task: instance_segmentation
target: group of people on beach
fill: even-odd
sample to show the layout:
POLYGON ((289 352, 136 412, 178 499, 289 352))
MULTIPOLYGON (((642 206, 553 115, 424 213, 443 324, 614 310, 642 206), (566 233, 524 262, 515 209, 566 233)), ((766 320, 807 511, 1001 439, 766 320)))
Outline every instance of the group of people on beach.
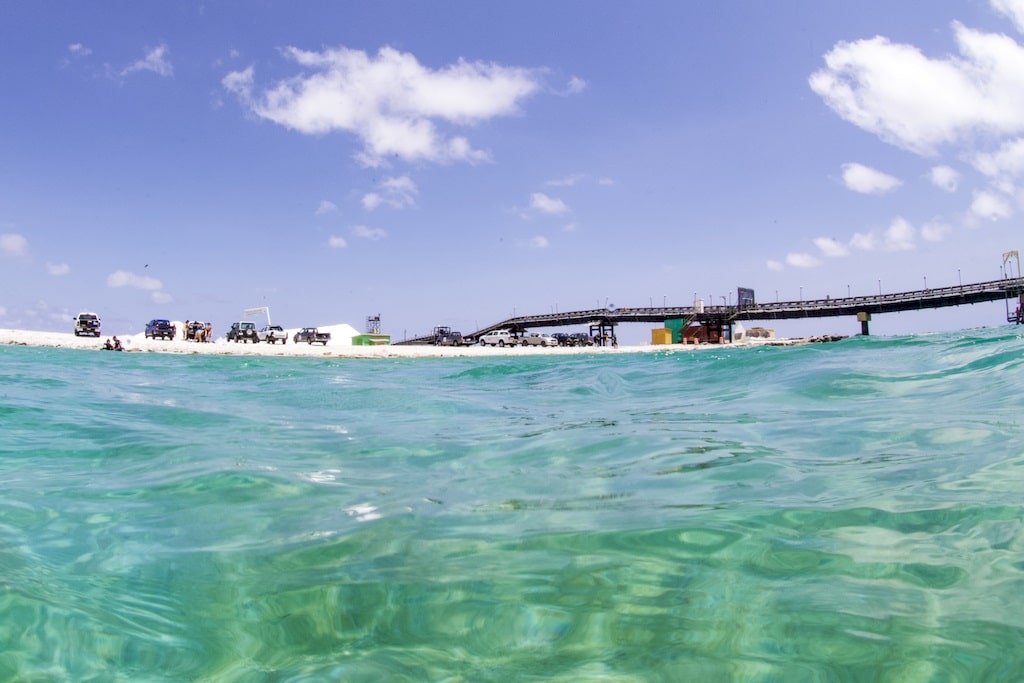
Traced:
POLYGON ((105 350, 120 351, 124 350, 120 340, 114 335, 112 339, 108 338, 105 342, 103 348, 105 350))
POLYGON ((204 323, 199 321, 192 321, 186 320, 184 327, 185 340, 193 340, 199 342, 205 342, 212 341, 212 323, 208 322, 204 323))

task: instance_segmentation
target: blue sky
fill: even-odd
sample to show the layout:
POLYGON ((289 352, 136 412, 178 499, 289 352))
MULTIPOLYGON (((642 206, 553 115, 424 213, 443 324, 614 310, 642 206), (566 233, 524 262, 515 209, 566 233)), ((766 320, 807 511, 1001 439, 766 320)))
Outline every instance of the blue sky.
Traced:
MULTIPOLYGON (((383 331, 400 340, 443 324, 468 332, 511 316, 605 306, 692 305, 694 298, 728 302, 738 286, 755 288, 759 300, 837 297, 997 279, 1004 251, 1024 247, 1019 222, 1024 205, 1024 0, 892 2, 514 2, 157 2, 47 3, 15 0, 4 4, 0 50, 0 327, 66 331, 78 310, 96 310, 110 333, 139 333, 150 317, 211 320, 219 334, 249 307, 269 306, 275 321, 289 327, 347 322, 362 330, 367 315, 381 314, 383 331)), ((895 334, 1001 324, 1002 303, 925 313, 878 316, 873 332, 895 334)), ((782 332, 856 334, 855 320, 828 319, 780 327, 782 332)), ((645 325, 620 336, 629 342, 651 338, 645 325)))

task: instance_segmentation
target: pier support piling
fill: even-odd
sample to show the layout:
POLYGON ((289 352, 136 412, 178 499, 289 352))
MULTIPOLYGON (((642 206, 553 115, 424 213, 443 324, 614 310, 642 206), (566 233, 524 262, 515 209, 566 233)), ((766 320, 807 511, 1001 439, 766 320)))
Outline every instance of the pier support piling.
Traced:
POLYGON ((869 336, 869 323, 871 319, 871 312, 863 311, 857 313, 857 318, 861 325, 861 335, 865 336, 869 336))

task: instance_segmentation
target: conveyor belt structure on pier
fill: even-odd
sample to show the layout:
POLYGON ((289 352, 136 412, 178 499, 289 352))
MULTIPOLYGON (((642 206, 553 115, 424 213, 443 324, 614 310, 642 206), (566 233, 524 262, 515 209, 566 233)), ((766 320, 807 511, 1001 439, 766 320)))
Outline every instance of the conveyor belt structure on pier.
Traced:
MULTIPOLYGON (((519 330, 577 325, 636 323, 661 323, 674 319, 705 323, 709 322, 730 323, 737 321, 770 320, 845 316, 856 316, 861 313, 880 314, 974 304, 1021 297, 1024 292, 1024 278, 1007 278, 987 282, 875 295, 755 304, 742 307, 729 305, 676 307, 606 308, 513 317, 465 335, 471 341, 490 331, 501 329, 519 330)), ((432 335, 397 343, 414 344, 432 343, 432 335)))

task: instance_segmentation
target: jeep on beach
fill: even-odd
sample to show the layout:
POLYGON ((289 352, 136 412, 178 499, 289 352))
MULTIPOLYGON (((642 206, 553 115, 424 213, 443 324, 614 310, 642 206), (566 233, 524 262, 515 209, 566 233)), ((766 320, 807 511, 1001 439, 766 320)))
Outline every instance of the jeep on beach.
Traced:
POLYGON ((304 327, 293 335, 293 342, 298 343, 304 341, 308 344, 319 343, 326 346, 331 336, 329 332, 319 332, 316 327, 304 327))
POLYGON ((255 323, 250 321, 239 321, 232 323, 226 335, 226 341, 258 343, 259 339, 255 323))
POLYGON ((74 332, 75 336, 93 336, 100 337, 101 322, 99 318, 95 313, 89 312, 80 312, 74 319, 74 332))
POLYGON ((267 325, 260 329, 257 334, 259 340, 266 343, 276 344, 279 340, 282 344, 286 344, 288 336, 284 329, 279 325, 267 325))

